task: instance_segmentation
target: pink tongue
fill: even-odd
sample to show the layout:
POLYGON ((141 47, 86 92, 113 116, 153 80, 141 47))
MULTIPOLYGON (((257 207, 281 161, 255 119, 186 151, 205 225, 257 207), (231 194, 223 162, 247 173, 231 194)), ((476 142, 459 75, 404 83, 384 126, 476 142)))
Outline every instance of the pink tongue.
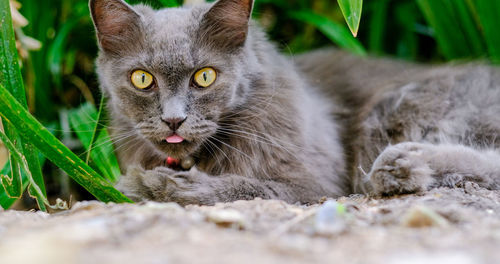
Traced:
POLYGON ((166 138, 167 142, 172 144, 181 143, 184 141, 184 138, 181 137, 175 134, 171 136, 166 138))

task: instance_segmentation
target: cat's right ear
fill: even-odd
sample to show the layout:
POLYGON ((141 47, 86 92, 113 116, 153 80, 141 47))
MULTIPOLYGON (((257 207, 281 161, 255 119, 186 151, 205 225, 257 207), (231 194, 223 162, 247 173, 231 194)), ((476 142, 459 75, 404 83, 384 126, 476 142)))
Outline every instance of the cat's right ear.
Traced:
POLYGON ((141 26, 141 18, 139 14, 133 10, 133 8, 122 0, 90 0, 89 5, 95 27, 97 32, 97 36, 101 49, 109 53, 116 55, 130 47, 130 43, 136 43, 140 40, 141 26))
POLYGON ((250 17, 252 12, 254 0, 218 0, 204 16, 201 23, 201 34, 209 43, 226 51, 234 50, 244 45, 247 37, 250 17))

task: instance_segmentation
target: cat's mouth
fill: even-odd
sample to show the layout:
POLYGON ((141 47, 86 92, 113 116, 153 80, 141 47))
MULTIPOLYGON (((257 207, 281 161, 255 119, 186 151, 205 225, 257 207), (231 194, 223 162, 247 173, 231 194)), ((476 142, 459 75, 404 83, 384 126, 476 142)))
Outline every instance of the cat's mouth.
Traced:
POLYGON ((158 149, 163 152, 169 156, 173 158, 181 159, 191 154, 196 151, 199 146, 199 142, 195 139, 185 138, 175 133, 160 139, 153 141, 158 149))
POLYGON ((188 141, 182 137, 177 135, 178 136, 171 136, 160 140, 159 143, 162 145, 181 145, 184 143, 188 143, 188 141))
POLYGON ((196 152, 203 143, 203 138, 197 137, 189 133, 183 133, 173 132, 171 131, 164 134, 157 133, 148 139, 156 148, 158 151, 162 152, 171 157, 181 159, 196 152))
POLYGON ((169 136, 165 139, 164 139, 166 143, 173 144, 179 144, 185 141, 185 139, 184 138, 180 136, 175 133, 169 136))
POLYGON ((175 148, 185 146, 189 144, 190 143, 192 143, 191 140, 187 139, 184 137, 176 133, 174 133, 157 140, 156 141, 159 145, 166 146, 174 147, 175 148))

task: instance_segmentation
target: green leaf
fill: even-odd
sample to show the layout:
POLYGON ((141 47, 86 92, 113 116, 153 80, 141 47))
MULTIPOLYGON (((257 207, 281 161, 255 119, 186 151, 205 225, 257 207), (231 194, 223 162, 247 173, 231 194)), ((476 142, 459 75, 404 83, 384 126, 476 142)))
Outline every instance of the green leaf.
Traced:
POLYGON ((159 0, 160 3, 165 7, 178 7, 180 5, 177 0, 159 0))
POLYGON ((118 162, 114 152, 112 142, 106 129, 99 128, 102 121, 100 117, 102 112, 102 106, 104 103, 102 101, 99 113, 92 104, 86 103, 78 109, 74 110, 69 113, 69 122, 88 153, 90 158, 98 171, 106 178, 114 182, 118 180, 121 174, 118 162))
MULTIPOLYGON (((52 206, 50 205, 45 193, 35 181, 25 158, 22 154, 14 145, 3 132, 0 132, 0 139, 4 144, 4 145, 9 151, 12 155, 13 159, 14 160, 21 164, 27 177, 27 181, 29 185, 29 192, 31 197, 35 198, 37 202, 39 207, 45 211, 47 206, 48 206, 54 209, 68 209, 67 204, 62 208, 58 208, 56 204, 56 206, 52 206)), ((8 184, 9 180, 5 175, 0 175, 3 185, 8 184)))
POLYGON ((50 160, 57 166, 63 170, 79 184, 100 200, 104 202, 114 202, 118 203, 125 202, 133 202, 113 187, 111 182, 98 174, 83 161, 79 158, 58 140, 25 109, 14 98, 3 86, 0 86, 0 116, 7 122, 14 126, 19 135, 30 142, 35 146, 50 160))
POLYGON ((343 26, 333 21, 328 18, 308 10, 304 10, 300 11, 296 11, 290 12, 288 14, 290 17, 313 25, 332 41, 341 47, 346 49, 356 54, 361 55, 365 55, 366 51, 360 42, 352 36, 350 32, 343 26))
POLYGON ((368 36, 369 40, 368 45, 370 51, 377 54, 381 54, 383 50, 384 42, 384 37, 387 30, 387 17, 389 6, 389 0, 380 0, 372 3, 371 7, 372 13, 370 21, 370 25, 371 29, 368 36))
MULTIPOLYGON (((0 189, 0 205, 3 209, 8 210, 20 197, 21 199, 21 195, 13 197, 10 194, 6 189, 10 187, 5 188, 8 183, 6 183, 2 181, 2 183, 0 189)), ((5 179, 6 176, 11 174, 11 166, 10 161, 9 159, 7 163, 4 167, 0 172, 0 180, 5 179)), ((27 177, 25 173, 20 173, 21 176, 22 174, 22 181, 21 179, 22 184, 21 191, 18 193, 22 194, 26 189, 28 185, 28 182, 27 177)))
POLYGON ((57 34, 55 38, 48 48, 47 61, 48 68, 49 68, 52 75, 53 80, 56 86, 60 90, 62 90, 62 81, 63 69, 64 61, 71 57, 67 55, 69 55, 70 51, 68 51, 67 47, 70 35, 74 31, 76 26, 80 23, 85 21, 90 23, 90 15, 87 3, 77 3, 73 8, 72 16, 67 20, 62 25, 57 31, 57 34))
POLYGON ((476 58, 486 55, 486 50, 480 30, 471 12, 470 6, 463 0, 456 0, 452 1, 446 0, 417 0, 418 5, 425 17, 429 25, 433 28, 438 45, 442 53, 447 59, 470 58, 476 58))
MULTIPOLYGON (((4 209, 6 210, 10 208, 20 197, 10 197, 7 192, 5 192, 0 186, 0 206, 4 209)), ((21 193, 25 193, 24 192, 28 186, 29 181, 28 180, 27 174, 23 171, 21 171, 22 183, 22 189, 21 193)), ((10 173, 10 161, 8 161, 4 168, 0 171, 0 175, 9 175, 10 173)), ((40 163, 42 167, 46 160, 44 156, 40 154, 38 158, 40 163)))
POLYGON ((87 115, 89 117, 94 118, 94 127, 92 132, 92 136, 90 142, 89 147, 87 147, 87 151, 86 162, 88 164, 91 157, 91 155, 93 148, 94 147, 100 133, 104 128, 103 119, 104 113, 103 115, 104 109, 104 107, 106 100, 104 96, 101 96, 101 100, 99 106, 99 111, 95 114, 95 109, 92 105, 91 109, 92 112, 87 115), (96 115, 95 119, 94 115, 96 115))
POLYGON ((476 5, 479 18, 483 29, 488 51, 490 56, 495 63, 500 63, 500 37, 498 25, 499 23, 500 5, 500 1, 496 0, 481 0, 479 1, 473 1, 476 5))
MULTIPOLYGON (((0 83, 9 89, 18 99, 22 100, 24 97, 23 91, 18 90, 18 83, 23 82, 19 78, 20 74, 18 64, 18 60, 16 50, 11 18, 9 0, 0 0, 0 17, 3 21, 0 25, 1 34, 0 57, 0 83)), ((22 194, 21 189, 22 181, 21 183, 20 165, 15 161, 11 161, 10 164, 11 167, 9 171, 11 181, 9 185, 5 185, 5 190, 10 197, 21 197, 22 194)), ((4 130, 9 139, 16 141, 16 144, 20 145, 16 140, 17 136, 13 128, 2 120, 4 130)), ((13 159, 11 154, 9 154, 9 160, 13 159)))
POLYGON ((416 26, 419 20, 417 11, 415 12, 416 5, 412 2, 407 2, 396 6, 395 9, 396 14, 395 19, 396 24, 405 29, 400 32, 399 39, 394 43, 396 48, 396 53, 399 58, 404 58, 409 60, 413 60, 417 59, 418 55, 419 43, 419 37, 416 32, 416 26))
POLYGON ((355 36, 356 37, 358 32, 361 18, 363 1, 361 0, 338 0, 338 3, 341 9, 343 15, 354 37, 355 36))
MULTIPOLYGON (((27 104, 23 81, 19 65, 19 59, 17 53, 14 31, 11 18, 9 0, 0 0, 0 15, 2 22, 0 25, 1 40, 0 53, 0 81, 7 89, 7 93, 10 92, 23 108, 27 109, 27 104)), ((38 154, 36 150, 30 143, 22 141, 16 134, 11 125, 4 122, 4 130, 8 139, 14 143, 22 152, 26 159, 27 163, 35 181, 40 187, 43 194, 46 194, 41 168, 38 159, 38 154)), ((9 157, 11 160, 11 172, 12 176, 10 186, 13 188, 8 187, 4 189, 13 197, 17 197, 22 194, 17 192, 22 190, 22 185, 20 171, 21 164, 13 158, 13 154, 10 152, 9 157)), ((45 210, 44 203, 39 203, 40 210, 45 210)))

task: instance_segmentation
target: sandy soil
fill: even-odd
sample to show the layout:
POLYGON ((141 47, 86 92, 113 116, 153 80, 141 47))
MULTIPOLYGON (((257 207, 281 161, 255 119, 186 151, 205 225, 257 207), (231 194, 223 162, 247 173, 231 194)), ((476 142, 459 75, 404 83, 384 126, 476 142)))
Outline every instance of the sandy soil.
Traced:
POLYGON ((500 263, 500 191, 488 191, 467 183, 463 188, 451 189, 436 189, 424 194, 385 198, 372 198, 358 195, 315 206, 297 206, 278 201, 241 201, 209 207, 190 206, 183 208, 175 204, 148 203, 137 205, 118 205, 93 202, 78 203, 69 211, 49 215, 44 213, 8 211, 0 212, 0 263, 219 263, 424 263, 428 264, 439 263, 467 264, 471 263, 500 263))

